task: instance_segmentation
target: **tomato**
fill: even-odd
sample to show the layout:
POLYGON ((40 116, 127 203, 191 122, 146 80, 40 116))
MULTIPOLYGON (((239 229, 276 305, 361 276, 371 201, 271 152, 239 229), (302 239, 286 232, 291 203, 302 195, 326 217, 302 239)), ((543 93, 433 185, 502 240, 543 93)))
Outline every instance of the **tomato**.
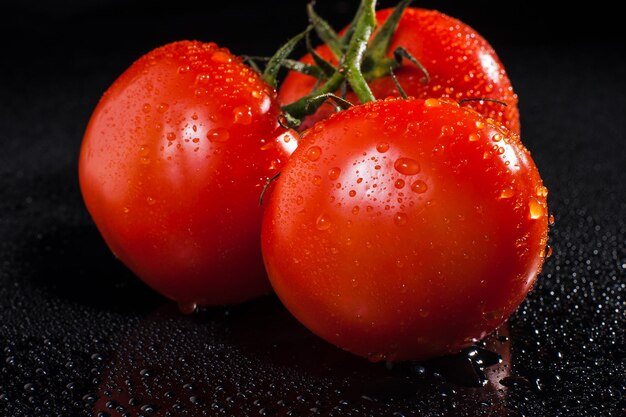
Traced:
POLYGON ((308 329, 339 347, 374 360, 422 359, 458 351, 493 331, 517 308, 532 286, 543 264, 547 235, 547 191, 530 156, 518 136, 453 101, 434 99, 390 99, 357 106, 336 114, 305 132, 297 150, 286 164, 268 202, 262 226, 262 250, 272 286, 285 305, 308 329))
MULTIPOLYGON (((471 101, 463 104, 497 121, 519 134, 520 128, 517 99, 505 70, 497 55, 488 42, 469 26, 458 20, 437 11, 414 8, 408 8, 404 12, 388 49, 389 57, 399 47, 403 47, 429 71, 430 80, 427 84, 423 84, 424 76, 420 69, 405 59, 400 67, 393 71, 406 94, 417 98, 444 97, 459 101, 474 98, 490 98, 506 103, 506 107, 494 102, 471 101)), ((279 99, 282 104, 288 104, 310 93, 316 82, 314 77, 291 71, 285 79, 279 91, 279 99)), ((384 76, 370 81, 369 85, 376 98, 383 99, 392 96, 398 97, 399 93, 391 76, 384 76)), ((319 109, 317 113, 305 120, 304 127, 310 127, 315 121, 328 117, 335 109, 329 104, 319 109)), ((336 64, 337 60, 325 44, 315 50, 327 60, 336 64)), ((393 10, 385 9, 377 12, 376 16, 379 28, 393 10)), ((346 98, 353 103, 358 103, 358 98, 350 91, 346 98)), ((308 55, 303 58, 303 62, 312 63, 312 56, 308 55)))
POLYGON ((86 206, 109 247, 119 259, 155 290, 180 303, 210 305, 240 302, 271 291, 263 266, 259 238, 262 212, 258 202, 261 191, 267 180, 279 170, 290 150, 278 135, 285 132, 276 122, 280 112, 274 89, 262 81, 259 75, 227 50, 210 43, 184 41, 165 45, 143 56, 122 74, 102 97, 93 114, 84 135, 79 164, 80 185, 86 206))

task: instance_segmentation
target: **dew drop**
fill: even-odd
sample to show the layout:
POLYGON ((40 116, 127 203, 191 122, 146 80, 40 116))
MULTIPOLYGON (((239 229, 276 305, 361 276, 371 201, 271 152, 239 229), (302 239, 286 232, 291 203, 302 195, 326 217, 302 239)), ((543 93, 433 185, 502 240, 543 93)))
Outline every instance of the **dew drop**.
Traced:
POLYGON ((308 149, 306 154, 307 158, 311 161, 315 161, 318 160, 321 155, 321 148, 318 146, 313 146, 308 149))
POLYGON ((329 229, 331 225, 331 222, 329 217, 326 214, 322 214, 317 218, 316 223, 316 228, 321 231, 324 231, 329 229))
POLYGON ((380 153, 384 153, 388 151, 389 149, 389 144, 384 142, 383 142, 376 144, 376 150, 380 153))
POLYGON ((222 143, 227 141, 229 139, 230 135, 228 131, 228 130, 221 128, 211 129, 207 134, 207 138, 212 142, 222 143))
POLYGON ((495 142, 497 142, 501 141, 503 137, 502 136, 502 135, 496 133, 492 136, 492 140, 495 142))
POLYGON ((504 188, 501 190, 499 198, 502 199, 506 199, 510 198, 514 196, 514 189, 511 187, 506 187, 508 188, 504 188))
POLYGON ((427 191, 428 187, 427 185, 424 181, 420 180, 416 180, 416 181, 412 183, 411 188, 412 191, 416 193, 421 194, 427 191))
POLYGON ((529 201, 529 210, 530 218, 533 219, 538 219, 545 215, 545 209, 543 205, 535 197, 531 197, 529 201))
POLYGON ((471 133, 468 138, 470 142, 474 142, 479 140, 479 135, 475 133, 471 133))
POLYGON ((405 185, 405 181, 402 179, 397 179, 394 184, 395 188, 400 189, 402 189, 405 185))
POLYGON ((321 176, 317 175, 316 174, 313 178, 313 181, 312 181, 314 185, 320 185, 321 183, 321 176))
POLYGON ((413 175, 417 174, 420 170, 420 164, 415 160, 410 158, 402 157, 396 160, 394 164, 395 169, 402 174, 407 175, 413 175))
POLYGON ((175 140, 176 138, 176 134, 174 132, 170 132, 166 134, 166 139, 171 142, 175 140))
POLYGON ((349 196, 351 197, 355 197, 356 195, 356 191, 354 190, 350 190, 349 192, 349 196))
POLYGON ((250 106, 242 105, 244 106, 239 106, 233 109, 234 121, 235 124, 249 125, 252 121, 252 110, 250 106))
POLYGON ((407 224, 408 218, 406 214, 401 212, 399 212, 395 214, 394 219, 394 223, 398 226, 403 226, 407 224))
POLYGON ((427 107, 438 107, 442 104, 441 103, 437 98, 430 98, 425 100, 424 105, 427 107))
POLYGON ((555 219, 554 215, 550 214, 548 219, 549 225, 554 225, 555 221, 555 219))
POLYGON ((178 305, 179 311, 183 314, 189 315, 195 312, 197 308, 197 304, 194 302, 179 302, 178 305))
POLYGON ((546 249, 545 257, 548 258, 552 256, 553 252, 552 247, 548 245, 546 249))
POLYGON ((232 61, 232 57, 229 54, 222 51, 217 51, 212 55, 211 59, 212 61, 220 63, 229 63, 232 61))
POLYGON ((145 103, 142 108, 143 113, 149 113, 151 110, 151 105, 147 103, 145 103))
POLYGON ((329 179, 334 180, 338 179, 341 173, 341 169, 338 167, 334 167, 329 170, 328 175, 329 179))
POLYGON ((483 129, 484 127, 484 122, 479 120, 475 122, 475 125, 477 129, 483 129))
POLYGON ((152 206, 153 205, 157 202, 156 201, 155 199, 151 197, 147 197, 146 200, 147 204, 152 206))
POLYGON ((356 215, 358 214, 360 210, 359 206, 354 206, 352 209, 352 214, 356 215))
POLYGON ((540 197, 544 197, 544 198, 548 196, 548 190, 546 186, 540 185, 541 186, 537 186, 535 190, 537 196, 540 197))

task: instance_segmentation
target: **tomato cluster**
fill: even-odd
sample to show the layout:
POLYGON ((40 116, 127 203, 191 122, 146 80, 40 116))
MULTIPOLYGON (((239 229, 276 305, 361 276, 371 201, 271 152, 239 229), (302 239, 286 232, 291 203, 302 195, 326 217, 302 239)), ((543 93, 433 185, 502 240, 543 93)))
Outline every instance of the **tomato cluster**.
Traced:
POLYGON ((141 57, 113 83, 97 105, 85 133, 79 161, 80 184, 86 206, 111 251, 146 283, 188 310, 195 306, 240 303, 274 290, 288 310, 310 330, 339 347, 374 360, 422 359, 461 350, 494 330, 517 308, 532 286, 542 266, 547 238, 547 191, 530 156, 520 141, 517 99, 503 67, 490 45, 467 25, 441 13, 401 6, 373 13, 373 0, 364 0, 354 24, 337 34, 315 15, 319 37, 327 43, 296 62, 285 57, 293 45, 282 47, 262 74, 228 51, 211 43, 185 41, 168 44, 141 57), (282 64, 291 70, 276 93, 276 71, 282 64))

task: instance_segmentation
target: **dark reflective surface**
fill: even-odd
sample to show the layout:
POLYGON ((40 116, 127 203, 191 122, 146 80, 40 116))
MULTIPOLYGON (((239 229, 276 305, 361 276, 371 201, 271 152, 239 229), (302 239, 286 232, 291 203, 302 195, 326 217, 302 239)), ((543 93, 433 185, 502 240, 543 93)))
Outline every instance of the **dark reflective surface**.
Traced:
POLYGON ((181 316, 173 304, 167 304, 150 315, 129 332, 124 342, 105 363, 94 411, 119 415, 140 413, 142 408, 150 407, 165 414, 201 415, 207 408, 220 415, 359 415, 367 412, 382 415, 409 415, 452 412, 482 408, 492 414, 505 409, 507 388, 498 381, 508 376, 511 365, 509 343, 506 339, 506 329, 488 339, 479 347, 471 348, 460 354, 423 363, 376 364, 337 349, 314 336, 296 322, 274 298, 268 298, 236 308, 205 311, 192 317, 181 316))
MULTIPOLYGON (((149 290, 112 257, 86 214, 77 188, 76 163, 82 133, 97 99, 114 78, 138 56, 161 43, 180 38, 211 39, 230 46, 236 53, 265 54, 307 22, 299 2, 279 2, 294 19, 268 26, 279 6, 266 7, 261 1, 246 6, 241 27, 232 26, 232 17, 243 6, 206 3, 198 10, 181 2, 166 8, 126 8, 118 2, 105 0, 64 11, 11 0, 0 5, 0 33, 6 41, 0 67, 0 384, 0 416, 248 416, 269 415, 408 416, 538 416, 626 416, 626 230, 624 130, 625 95, 623 45, 610 35, 618 30, 603 20, 585 21, 582 8, 578 20, 570 21, 537 6, 517 16, 493 9, 497 22, 480 7, 442 2, 426 5, 464 12, 463 19, 476 24, 496 46, 520 97, 523 138, 550 189, 549 205, 557 220, 549 239, 554 251, 529 298, 498 333, 463 354, 422 363, 374 364, 341 351, 316 338, 291 318, 274 297, 236 307, 208 309, 192 316, 179 315, 175 306, 149 290), (532 10, 544 12, 541 22, 554 21, 554 27, 529 31, 527 18, 532 10), (254 37, 244 34, 240 27, 256 28, 254 37)), ((352 3, 319 1, 319 12, 345 24, 352 3)))

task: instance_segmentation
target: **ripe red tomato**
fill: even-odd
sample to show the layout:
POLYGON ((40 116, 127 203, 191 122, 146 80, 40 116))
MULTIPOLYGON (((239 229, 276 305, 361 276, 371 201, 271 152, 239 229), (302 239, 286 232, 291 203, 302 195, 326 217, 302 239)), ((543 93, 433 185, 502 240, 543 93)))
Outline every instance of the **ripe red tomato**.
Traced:
POLYGON ((422 359, 460 350, 493 331, 517 308, 532 286, 542 266, 547 236, 547 191, 530 156, 516 135, 453 101, 391 99, 357 106, 317 123, 305 135, 279 177, 264 216, 262 231, 263 256, 273 287, 285 305, 308 329, 339 347, 374 360, 422 359))
POLYGON ((258 201, 263 186, 279 169, 290 152, 276 135, 285 131, 276 124, 280 111, 273 89, 261 80, 260 76, 227 50, 210 43, 184 41, 165 45, 143 56, 121 75, 102 97, 92 116, 85 133, 79 161, 80 184, 85 203, 99 230, 114 254, 151 287, 179 303, 210 305, 240 302, 271 291, 264 269, 258 240, 262 213, 258 201))
MULTIPOLYGON (((407 8, 401 18, 388 50, 389 57, 399 47, 403 47, 423 64, 430 74, 430 82, 423 84, 423 74, 418 67, 406 60, 394 72, 400 84, 408 95, 416 98, 445 97, 459 101, 470 98, 489 98, 504 102, 508 106, 486 101, 482 102, 474 101, 463 104, 503 124, 514 132, 519 134, 520 129, 517 99, 504 68, 490 44, 474 30, 462 22, 437 11, 414 8, 407 8)), ((279 99, 282 104, 289 104, 310 93, 317 81, 313 77, 292 71, 288 74, 279 90, 279 99)), ((391 76, 386 76, 369 81, 370 87, 375 97, 382 99, 393 96, 398 98, 399 94, 391 76)), ((328 117, 334 110, 333 106, 325 105, 314 115, 306 119, 303 127, 309 127, 316 121, 328 117)), ((325 44, 315 50, 327 60, 336 63, 336 59, 325 44)), ((393 9, 384 9, 376 13, 378 26, 382 25, 393 9)), ((346 98, 353 103, 358 103, 358 99, 351 91, 346 98)), ((314 62, 309 54, 302 61, 309 63, 314 62)))

